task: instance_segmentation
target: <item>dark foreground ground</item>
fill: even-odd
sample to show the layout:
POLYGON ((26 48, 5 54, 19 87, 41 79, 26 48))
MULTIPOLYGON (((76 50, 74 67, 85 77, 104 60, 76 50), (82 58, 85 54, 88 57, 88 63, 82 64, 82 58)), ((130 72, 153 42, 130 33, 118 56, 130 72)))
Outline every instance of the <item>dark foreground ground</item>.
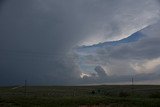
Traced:
POLYGON ((0 87, 0 107, 160 107, 160 86, 152 85, 137 85, 132 86, 128 85, 108 85, 106 86, 34 86, 26 87, 26 91, 24 86, 18 86, 20 87, 15 86, 9 87, 0 87))

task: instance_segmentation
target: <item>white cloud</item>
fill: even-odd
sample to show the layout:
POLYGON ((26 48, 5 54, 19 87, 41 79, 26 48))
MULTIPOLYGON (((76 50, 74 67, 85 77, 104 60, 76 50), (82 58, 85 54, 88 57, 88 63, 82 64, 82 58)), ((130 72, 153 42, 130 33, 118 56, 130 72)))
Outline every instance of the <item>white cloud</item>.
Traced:
POLYGON ((132 69, 135 69, 137 73, 150 73, 155 72, 156 67, 160 66, 160 58, 155 58, 157 59, 145 60, 143 62, 139 62, 133 63, 130 65, 134 68, 132 69))

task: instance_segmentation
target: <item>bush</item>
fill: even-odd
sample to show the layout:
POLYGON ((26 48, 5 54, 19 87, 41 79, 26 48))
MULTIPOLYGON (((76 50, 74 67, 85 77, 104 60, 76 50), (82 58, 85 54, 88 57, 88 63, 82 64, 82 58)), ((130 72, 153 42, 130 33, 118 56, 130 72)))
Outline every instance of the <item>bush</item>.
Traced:
POLYGON ((94 89, 91 93, 94 95, 95 93, 94 89))
POLYGON ((129 95, 129 93, 121 91, 119 94, 119 97, 128 97, 129 95))
POLYGON ((157 93, 153 93, 148 96, 151 98, 160 98, 160 92, 155 92, 157 93))

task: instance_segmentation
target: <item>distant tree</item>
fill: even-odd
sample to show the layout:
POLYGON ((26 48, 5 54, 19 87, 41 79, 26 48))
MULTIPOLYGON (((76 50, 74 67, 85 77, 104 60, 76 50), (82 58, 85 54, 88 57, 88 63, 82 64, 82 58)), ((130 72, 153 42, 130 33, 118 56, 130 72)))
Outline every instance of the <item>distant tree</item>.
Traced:
POLYGON ((119 93, 119 97, 128 97, 130 95, 126 92, 122 91, 119 93))
POLYGON ((94 95, 95 93, 95 91, 93 89, 91 93, 94 95))

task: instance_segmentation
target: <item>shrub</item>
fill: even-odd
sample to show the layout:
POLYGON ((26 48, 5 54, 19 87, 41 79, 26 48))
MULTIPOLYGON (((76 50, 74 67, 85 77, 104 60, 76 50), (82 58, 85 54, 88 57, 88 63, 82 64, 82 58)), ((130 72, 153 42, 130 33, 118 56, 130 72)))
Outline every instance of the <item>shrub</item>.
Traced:
POLYGON ((95 93, 94 89, 91 93, 94 95, 95 93))
POLYGON ((128 97, 129 95, 129 93, 121 91, 119 94, 119 97, 128 97))
POLYGON ((151 94, 148 96, 151 98, 160 98, 160 92, 156 92, 151 94))

